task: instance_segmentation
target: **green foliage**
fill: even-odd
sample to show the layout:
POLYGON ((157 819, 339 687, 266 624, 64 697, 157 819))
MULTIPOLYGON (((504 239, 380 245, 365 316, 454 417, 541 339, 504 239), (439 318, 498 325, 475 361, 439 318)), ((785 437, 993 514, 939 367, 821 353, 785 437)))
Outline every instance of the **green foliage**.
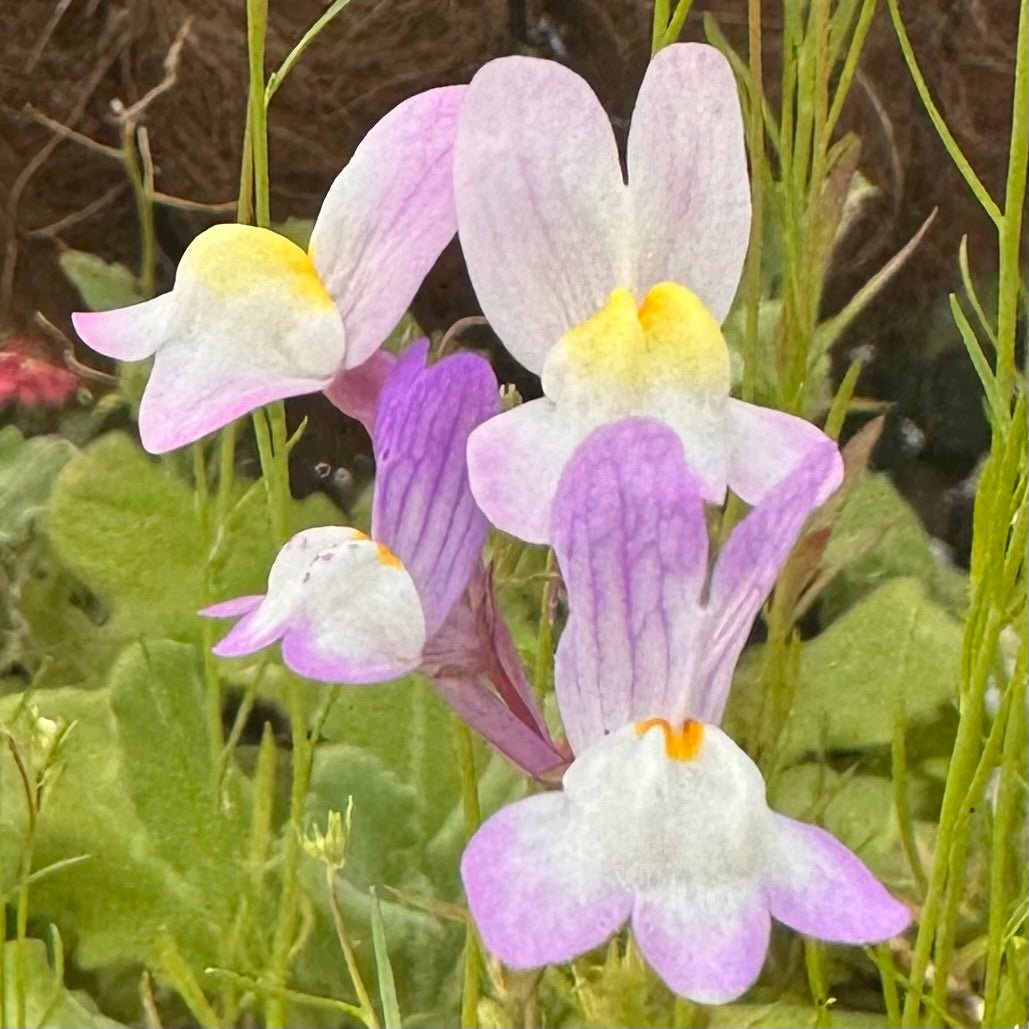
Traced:
POLYGON ((24 542, 31 525, 43 509, 57 475, 75 452, 75 447, 60 437, 40 436, 26 440, 13 425, 0 430, 0 547, 14 547, 24 542))
POLYGON ((121 264, 107 262, 93 254, 68 248, 61 253, 59 260, 64 274, 78 290, 87 308, 92 311, 104 311, 134 304, 145 299, 138 279, 128 268, 121 264))
MULTIPOLYGON (((24 949, 21 968, 25 988, 24 1025, 45 1029, 118 1029, 120 1024, 101 1015, 90 997, 82 992, 68 990, 48 961, 45 944, 41 940, 27 939, 22 944, 24 949)), ((3 954, 7 985, 3 1008, 0 1012, 0 1025, 15 1026, 15 985, 19 974, 18 942, 10 941, 4 947, 3 954)))

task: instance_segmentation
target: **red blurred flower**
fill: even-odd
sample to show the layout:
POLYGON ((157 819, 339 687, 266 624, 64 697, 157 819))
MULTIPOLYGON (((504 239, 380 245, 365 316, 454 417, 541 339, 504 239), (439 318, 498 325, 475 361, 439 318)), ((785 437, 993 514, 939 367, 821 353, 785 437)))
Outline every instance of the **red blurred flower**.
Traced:
POLYGON ((19 407, 43 406, 48 407, 60 407, 74 394, 79 384, 79 379, 75 374, 53 362, 45 344, 26 336, 12 336, 0 346, 0 407, 10 404, 19 407))

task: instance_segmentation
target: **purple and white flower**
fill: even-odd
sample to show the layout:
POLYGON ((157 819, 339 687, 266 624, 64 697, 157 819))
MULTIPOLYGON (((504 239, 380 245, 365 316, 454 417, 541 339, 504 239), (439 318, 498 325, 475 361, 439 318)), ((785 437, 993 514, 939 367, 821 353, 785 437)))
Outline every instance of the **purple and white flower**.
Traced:
POLYGON ((576 755, 558 792, 538 794, 503 809, 485 823, 468 845, 461 867, 470 906, 488 949, 518 969, 569 960, 599 945, 628 921, 647 960, 675 992, 701 1003, 724 1003, 742 994, 756 979, 764 962, 773 917, 807 935, 839 942, 865 944, 900 934, 910 921, 909 909, 885 890, 856 856, 829 833, 770 811, 761 774, 749 757, 719 727, 735 664, 748 633, 809 512, 839 485, 842 470, 838 452, 830 444, 790 474, 737 526, 710 571, 703 485, 686 461, 681 441, 670 428, 650 420, 632 419, 597 430, 579 447, 565 469, 555 500, 551 533, 568 589, 570 618, 558 649, 555 680, 560 710, 576 755))
POLYGON ((748 503, 756 503, 819 443, 820 432, 799 418, 730 398, 730 357, 720 329, 737 290, 750 232, 750 197, 740 104, 731 68, 717 49, 694 43, 665 47, 650 64, 637 99, 628 138, 626 182, 613 132, 599 101, 584 81, 560 64, 526 57, 505 57, 483 66, 468 88, 458 128, 454 169, 459 234, 476 294, 488 319, 515 358, 542 378, 544 397, 508 411, 475 431, 468 446, 472 489, 484 511, 496 526, 532 543, 548 541, 551 503, 564 467, 579 443, 598 426, 634 415, 661 419, 677 431, 706 500, 721 504, 728 486, 748 503))
POLYGON ((72 317, 77 333, 95 351, 126 362, 154 357, 154 367, 140 405, 139 428, 144 448, 158 454, 192 442, 270 401, 323 390, 349 413, 365 420, 371 390, 380 385, 390 361, 377 350, 404 314, 417 288, 456 230, 452 183, 452 155, 457 121, 465 86, 432 89, 402 102, 373 127, 331 187, 318 216, 307 251, 271 230, 244 225, 217 225, 200 234, 183 253, 171 292, 140 304, 111 311, 79 313, 72 317))

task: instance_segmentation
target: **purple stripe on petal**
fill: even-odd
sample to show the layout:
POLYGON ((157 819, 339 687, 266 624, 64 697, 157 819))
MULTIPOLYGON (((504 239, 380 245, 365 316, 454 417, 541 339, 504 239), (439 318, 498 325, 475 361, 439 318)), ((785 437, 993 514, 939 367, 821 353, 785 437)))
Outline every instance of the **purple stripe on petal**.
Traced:
POLYGON ((699 484, 684 462, 682 446, 676 434, 663 424, 647 419, 629 419, 597 429, 574 453, 559 484, 552 515, 551 536, 568 592, 570 615, 557 651, 555 684, 562 717, 574 751, 634 720, 655 716, 670 717, 670 706, 689 708, 696 633, 702 621, 698 604, 707 569, 707 532, 699 484))
POLYGON ((908 907, 890 895, 857 856, 825 830, 779 815, 773 815, 775 825, 767 890, 772 916, 800 932, 824 940, 852 944, 867 944, 881 941, 904 932, 912 920, 908 907))
POLYGON ((810 451, 803 463, 772 489, 734 530, 719 555, 712 577, 708 603, 709 626, 707 631, 698 719, 718 725, 723 714, 734 669, 753 622, 779 575, 808 516, 838 485, 842 476, 842 463, 836 444, 823 435, 821 444, 810 451))
POLYGON ((373 514, 373 538, 387 545, 403 563, 416 584, 425 614, 427 634, 432 637, 464 590, 476 567, 489 528, 469 489, 466 459, 467 438, 474 428, 496 413, 499 406, 496 379, 488 363, 477 355, 457 354, 426 368, 427 340, 413 344, 397 363, 380 394, 374 441, 377 470, 373 514))

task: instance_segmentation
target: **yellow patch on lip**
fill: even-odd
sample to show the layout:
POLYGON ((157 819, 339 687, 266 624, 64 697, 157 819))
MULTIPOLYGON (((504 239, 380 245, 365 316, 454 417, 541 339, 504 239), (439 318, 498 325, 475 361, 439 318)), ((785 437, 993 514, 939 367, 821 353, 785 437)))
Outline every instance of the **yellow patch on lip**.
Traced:
POLYGON ((651 388, 672 387, 728 394, 731 380, 729 353, 718 323, 695 294, 681 285, 665 282, 652 287, 638 308, 631 292, 626 289, 616 289, 603 309, 564 335, 559 344, 579 374, 607 386, 644 390, 651 388))
POLYGON ((334 304, 319 276, 308 253, 287 238, 271 230, 247 225, 224 224, 212 227, 195 238, 184 253, 179 268, 179 274, 189 274, 219 294, 237 294, 252 289, 286 289, 300 302, 311 307, 332 308, 334 304))
POLYGON ((403 565, 399 558, 384 544, 378 543, 376 544, 380 560, 385 564, 398 569, 403 569, 403 565))
POLYGON ((641 737, 654 728, 660 728, 664 735, 665 748, 668 758, 680 761, 690 761, 697 756, 703 741, 704 727, 702 723, 692 720, 686 720, 679 729, 674 729, 666 719, 653 718, 634 723, 637 735, 641 737))

